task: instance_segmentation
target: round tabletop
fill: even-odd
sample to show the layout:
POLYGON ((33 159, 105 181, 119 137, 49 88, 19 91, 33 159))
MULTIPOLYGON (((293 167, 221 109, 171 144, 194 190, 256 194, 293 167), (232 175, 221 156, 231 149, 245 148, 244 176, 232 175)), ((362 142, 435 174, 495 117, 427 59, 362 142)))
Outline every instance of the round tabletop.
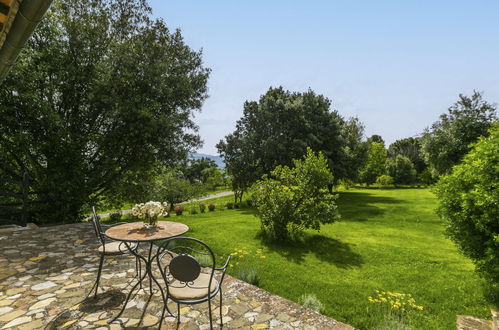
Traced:
POLYGON ((106 230, 105 235, 113 240, 138 242, 159 240, 181 235, 188 231, 189 227, 186 225, 181 223, 168 221, 158 221, 156 227, 152 228, 145 228, 143 222, 135 222, 114 226, 106 230))

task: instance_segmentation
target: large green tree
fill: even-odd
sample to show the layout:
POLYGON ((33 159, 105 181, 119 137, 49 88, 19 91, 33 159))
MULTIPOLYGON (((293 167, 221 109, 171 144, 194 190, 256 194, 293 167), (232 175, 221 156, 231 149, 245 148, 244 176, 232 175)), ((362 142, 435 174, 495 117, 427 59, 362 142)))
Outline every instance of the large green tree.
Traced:
POLYGON ((499 294, 499 159, 499 123, 495 123, 489 131, 489 137, 481 137, 473 147, 470 153, 465 156, 462 163, 454 167, 451 173, 442 177, 436 186, 435 191, 439 201, 438 213, 445 222, 447 235, 451 238, 465 255, 472 259, 481 275, 495 286, 496 294, 499 294))
POLYGON ((24 171, 28 171, 32 181, 32 189, 44 203, 39 220, 64 222, 78 220, 83 204, 113 189, 113 185, 138 172, 146 173, 152 167, 171 163, 186 156, 187 152, 201 143, 191 116, 194 111, 200 108, 206 96, 206 86, 209 70, 203 67, 201 53, 192 51, 183 41, 180 31, 169 31, 162 19, 152 19, 150 7, 142 0, 56 0, 28 43, 0 89, 0 172, 17 178, 24 171))
POLYGON ((399 155, 405 156, 410 159, 414 166, 417 172, 420 173, 427 167, 424 161, 423 156, 421 152, 421 143, 420 138, 414 138, 410 137, 408 138, 400 139, 391 144, 388 149, 388 156, 394 159, 399 155))
POLYGON ((460 94, 457 102, 448 109, 448 113, 440 115, 440 120, 436 122, 429 128, 425 130, 421 139, 422 150, 425 160, 434 170, 439 175, 449 173, 453 166, 459 163, 464 156, 470 149, 470 144, 477 141, 478 137, 488 135, 487 131, 493 122, 497 119, 496 106, 484 101, 481 94, 475 91, 470 97, 460 94))
POLYGON ((234 177, 233 183, 235 190, 242 191, 263 174, 270 173, 277 165, 293 165, 293 159, 301 158, 305 153, 307 147, 324 153, 335 176, 340 178, 345 176, 345 169, 342 161, 344 144, 341 129, 342 119, 337 112, 331 110, 331 102, 322 95, 318 95, 311 90, 301 93, 287 91, 281 87, 269 89, 258 101, 245 101, 243 116, 236 124, 236 130, 217 145, 219 152, 224 159, 230 174, 234 177))

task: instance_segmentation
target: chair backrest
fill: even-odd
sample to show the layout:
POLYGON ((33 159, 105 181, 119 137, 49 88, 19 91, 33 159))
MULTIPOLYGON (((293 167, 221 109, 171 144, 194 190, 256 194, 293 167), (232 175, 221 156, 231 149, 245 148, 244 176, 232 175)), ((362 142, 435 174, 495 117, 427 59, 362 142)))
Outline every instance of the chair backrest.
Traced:
POLYGON ((175 237, 165 240, 158 249, 157 258, 157 262, 164 280, 168 283, 167 291, 171 282, 176 279, 175 287, 190 287, 198 289, 206 288, 207 292, 207 296, 209 296, 211 284, 213 279, 215 268, 215 257, 213 252, 209 246, 203 242, 197 239, 188 237, 175 237), (199 287, 199 283, 194 283, 204 269, 205 273, 210 275, 209 281, 207 286, 199 287))
POLYGON ((99 217, 96 213, 95 207, 92 207, 92 211, 93 211, 91 219, 92 224, 96 235, 102 245, 104 245, 105 244, 105 240, 104 236, 102 232, 102 229, 100 224, 99 217))

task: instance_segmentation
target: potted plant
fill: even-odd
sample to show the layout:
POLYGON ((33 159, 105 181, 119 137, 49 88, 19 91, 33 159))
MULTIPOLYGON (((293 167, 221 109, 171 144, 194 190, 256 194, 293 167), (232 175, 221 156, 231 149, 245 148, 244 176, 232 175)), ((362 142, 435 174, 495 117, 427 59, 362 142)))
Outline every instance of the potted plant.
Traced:
POLYGON ((160 202, 151 201, 144 203, 136 204, 132 209, 132 215, 137 217, 143 220, 145 228, 153 228, 156 226, 157 220, 159 216, 165 216, 168 214, 166 210, 167 205, 160 202))

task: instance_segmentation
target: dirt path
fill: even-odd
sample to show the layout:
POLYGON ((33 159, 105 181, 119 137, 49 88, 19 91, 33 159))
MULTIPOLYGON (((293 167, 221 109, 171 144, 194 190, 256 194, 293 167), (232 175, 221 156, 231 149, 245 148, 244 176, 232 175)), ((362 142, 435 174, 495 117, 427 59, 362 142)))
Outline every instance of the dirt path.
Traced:
MULTIPOLYGON (((177 204, 182 204, 207 200, 215 198, 232 195, 235 193, 232 191, 224 191, 226 192, 221 192, 204 196, 197 198, 196 198, 183 202, 177 204)), ((107 218, 112 213, 119 212, 117 211, 112 211, 114 212, 102 213, 98 213, 99 217, 103 218, 107 218)), ((119 211, 122 215, 129 214, 131 213, 131 209, 125 209, 127 210, 123 210, 119 211)))

